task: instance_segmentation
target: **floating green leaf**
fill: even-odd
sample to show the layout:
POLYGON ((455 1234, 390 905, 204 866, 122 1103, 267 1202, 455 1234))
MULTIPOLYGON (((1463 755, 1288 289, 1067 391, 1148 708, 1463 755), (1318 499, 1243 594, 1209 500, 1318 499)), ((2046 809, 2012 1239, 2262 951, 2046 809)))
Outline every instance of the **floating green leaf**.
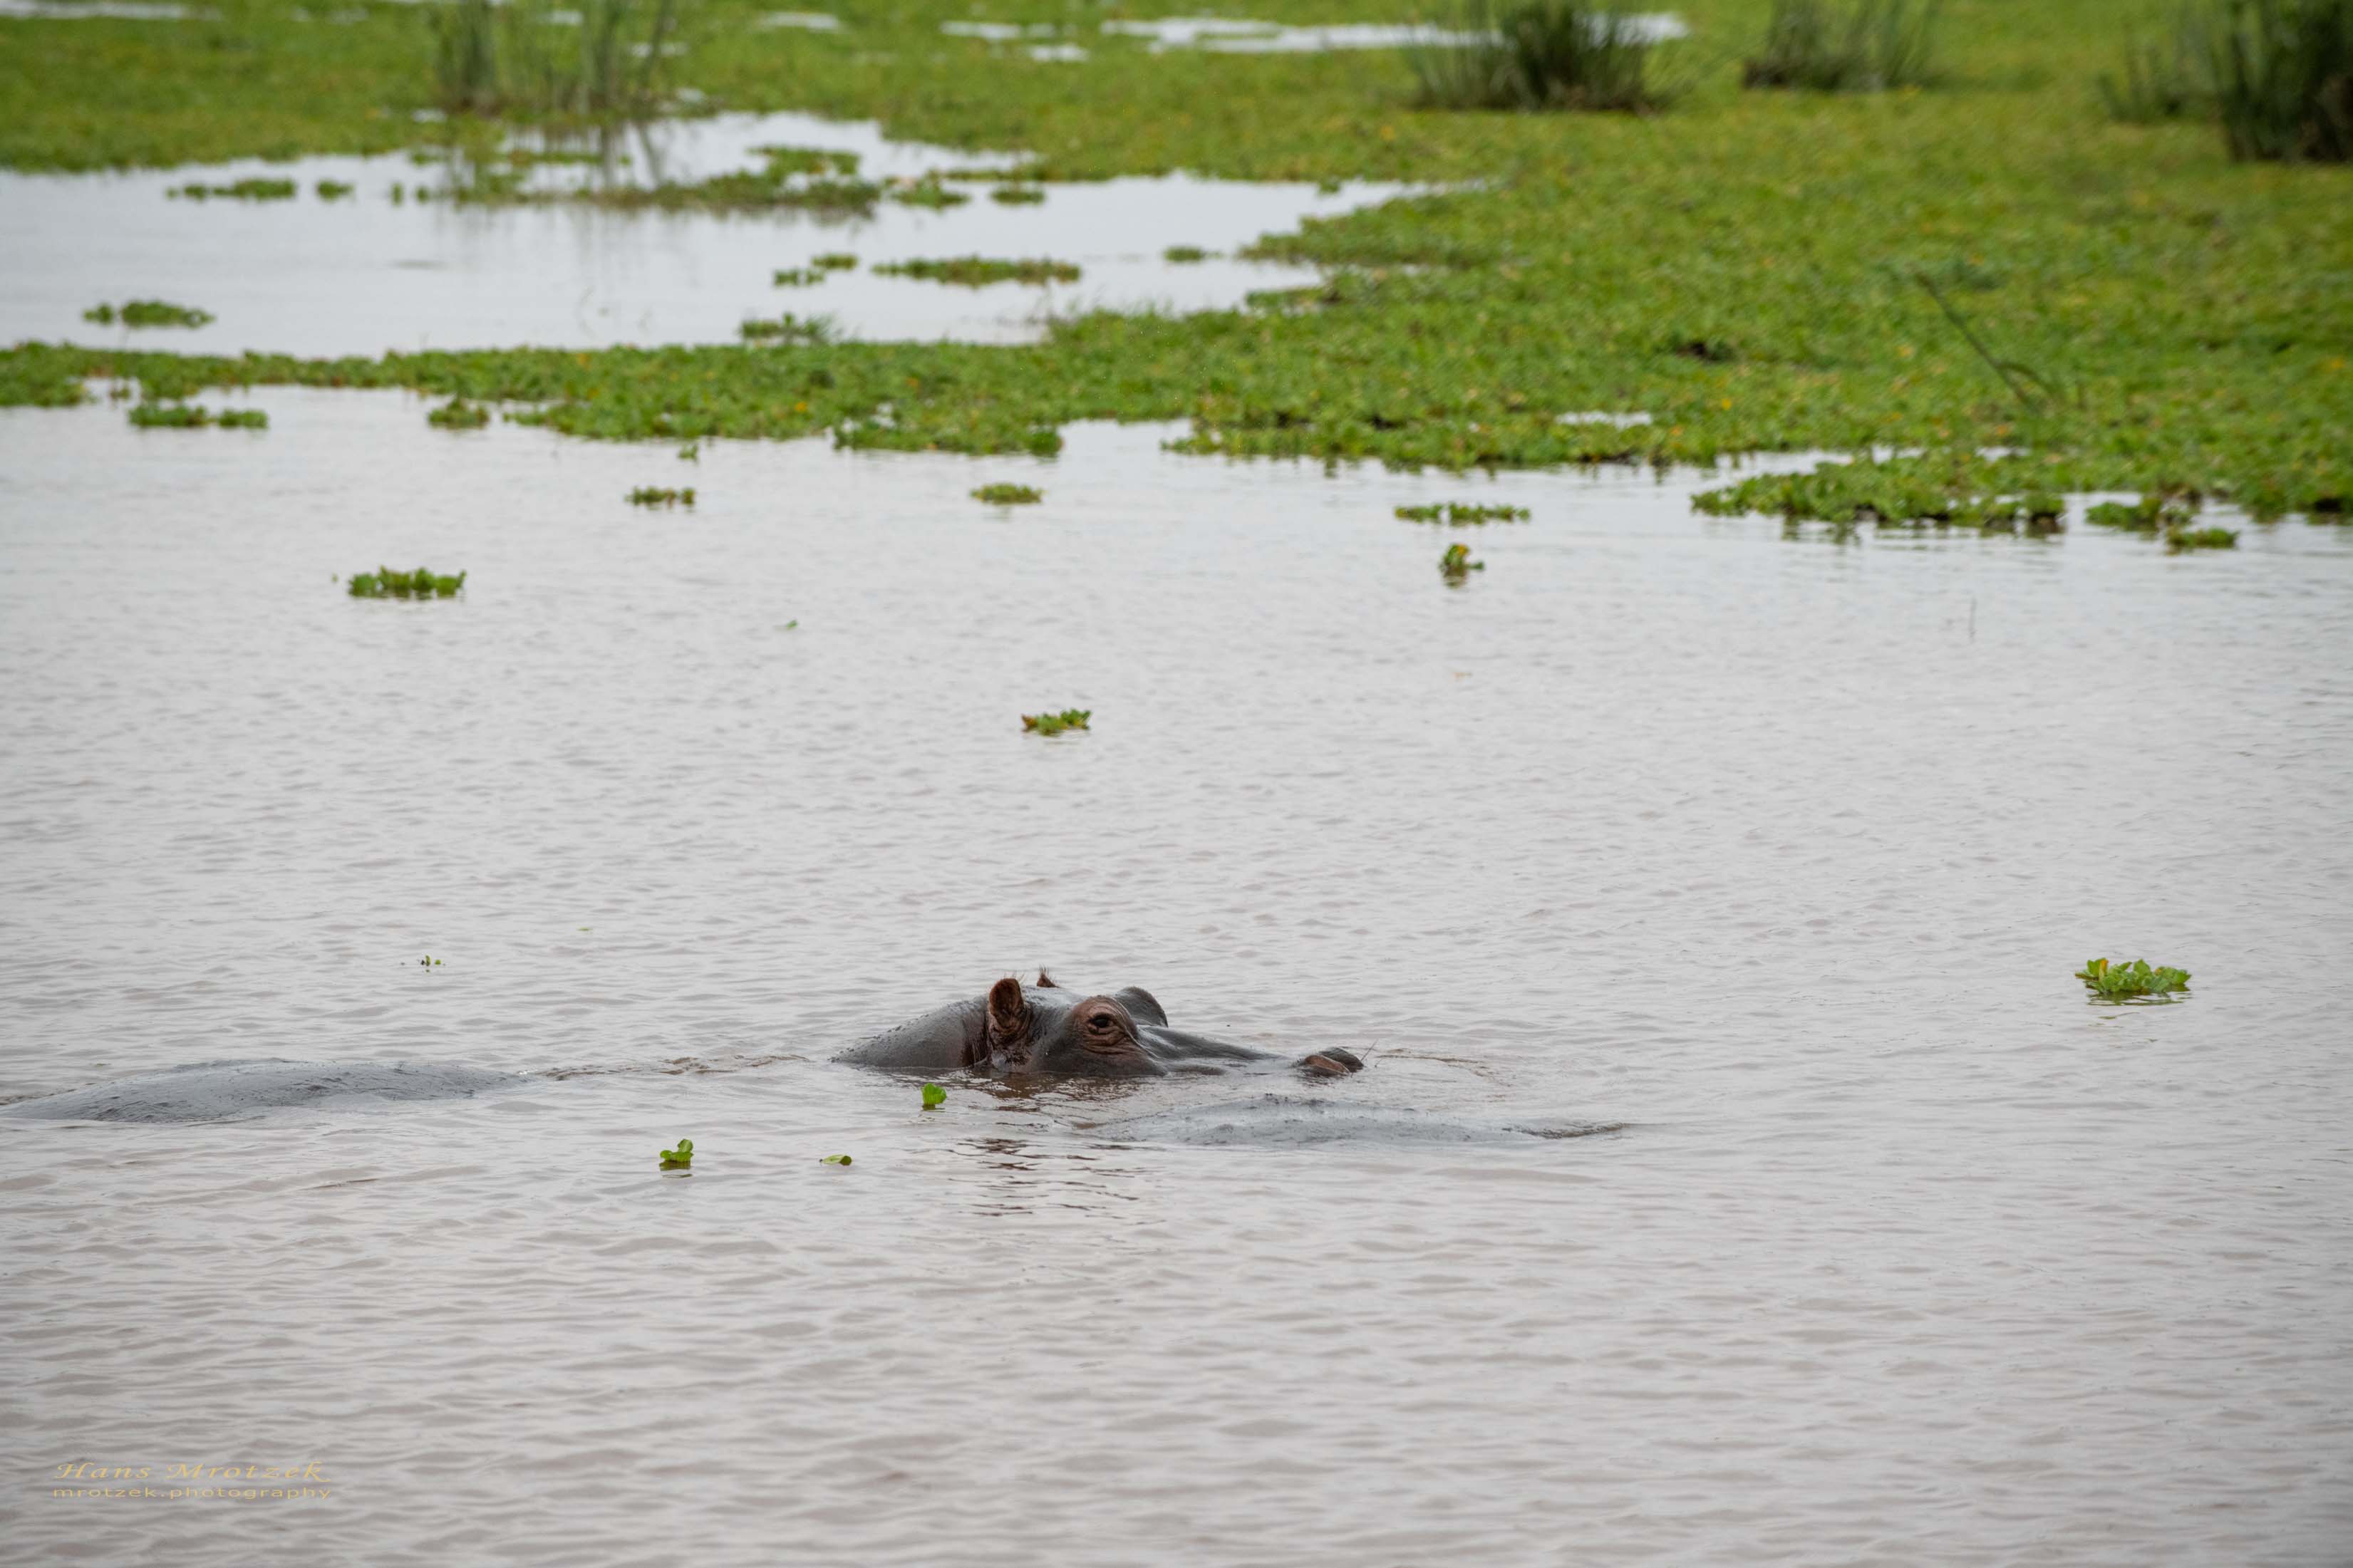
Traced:
POLYGON ((938 1109, 946 1100, 946 1092, 944 1087, 936 1083, 925 1083, 922 1090, 922 1103, 925 1110, 938 1109))
POLYGON ((2170 967, 2151 968, 2145 961, 2137 960, 2128 964, 2113 964, 2105 958, 2090 959, 2076 976, 2102 999, 2119 999, 2169 993, 2187 989, 2189 976, 2187 971, 2170 967))
POLYGON ((665 1169, 682 1168, 691 1165, 694 1147, 691 1139, 681 1138, 674 1149, 665 1149, 658 1152, 661 1167, 665 1169))
POLYGON ((843 1166, 849 1166, 853 1162, 850 1156, 845 1153, 821 1157, 821 1163, 843 1166))
POLYGON ((1046 735, 1053 735, 1068 730, 1086 730, 1090 728, 1091 710, 1071 709, 1057 713, 1026 714, 1021 717, 1025 731, 1034 731, 1046 735))

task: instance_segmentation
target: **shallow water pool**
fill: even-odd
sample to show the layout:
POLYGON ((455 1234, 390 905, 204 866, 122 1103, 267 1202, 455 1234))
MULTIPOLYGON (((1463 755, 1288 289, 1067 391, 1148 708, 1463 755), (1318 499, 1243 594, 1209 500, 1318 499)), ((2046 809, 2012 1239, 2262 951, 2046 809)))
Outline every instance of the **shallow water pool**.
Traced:
POLYGON ((511 1092, 164 1128, 0 1121, 0 1340, 8 1359, 0 1531, 26 1557, 246 1563, 1543 1562, 2331 1563, 2353 1536, 2348 1027, 2328 985, 2352 938, 2353 534, 2287 522, 2199 558, 2080 527, 2055 542, 1878 534, 1842 548, 1687 510, 1703 476, 1610 470, 1469 479, 1170 456, 1162 429, 1078 426, 1057 460, 838 453, 822 445, 595 446, 513 426, 449 435, 404 395, 262 390, 268 432, 132 430, 117 406, 0 412, 0 1097, 217 1058, 448 1058, 533 1076, 511 1092), (1332 1084, 1198 1079, 1019 1091, 962 1080, 927 1114, 913 1084, 828 1063, 860 1034, 1041 963, 1070 984, 1147 984, 1179 1025, 1285 1050, 1344 1044, 1370 1065, 1332 1084), (290 1468, 308 1499, 74 1497, 73 1468, 290 1468), (2095 952, 2188 967, 2188 1001, 2094 1006, 2071 973, 2095 952), (458 601, 360 604, 332 579, 381 563, 470 574, 458 601), (1394 505, 1453 498, 1525 504, 1529 523, 1440 531, 1393 520, 1394 505), (1313 1102, 1333 1139, 1224 1137, 1264 1092, 1313 1102), (1620 1131, 1546 1139, 1392 1137, 1424 1121, 1620 1131), (1020 713, 1091 707, 1089 734, 1023 735, 1020 713), (1043 488, 1038 507, 987 509, 966 492, 999 479, 1043 488), (692 512, 631 509, 632 486, 694 483, 692 512), (1435 563, 1458 540, 1489 564, 1451 590, 1435 563), (664 1177, 654 1153, 690 1136, 693 1174, 664 1177))

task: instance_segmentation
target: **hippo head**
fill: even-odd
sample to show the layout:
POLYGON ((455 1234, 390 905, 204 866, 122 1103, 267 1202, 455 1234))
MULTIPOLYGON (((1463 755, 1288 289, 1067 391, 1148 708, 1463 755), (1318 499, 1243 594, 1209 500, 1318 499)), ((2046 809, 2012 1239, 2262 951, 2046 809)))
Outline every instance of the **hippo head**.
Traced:
MULTIPOLYGON (((986 998, 983 1031, 987 1063, 997 1069, 1019 1074, 1094 1077, 1138 1077, 1177 1071, 1215 1071, 1250 1063, 1273 1064, 1283 1060, 1279 1055, 1172 1028, 1164 1009, 1148 991, 1131 986, 1106 993, 1087 994, 1059 986, 1042 971, 1033 987, 1009 976, 996 983, 986 998)), ((1335 1076, 1360 1069, 1363 1062, 1348 1050, 1327 1047, 1291 1063, 1309 1076, 1335 1076)))
POLYGON ((1028 987, 1010 976, 995 983, 987 998, 987 1043, 990 1062, 1003 1069, 1044 1074, 1108 1077, 1151 1075, 1166 1070, 1160 1060, 1166 1043, 1153 1037, 1166 1027, 1166 1016, 1150 994, 1134 986, 1101 994, 1086 994, 1057 986, 1041 972, 1039 986, 1028 987))

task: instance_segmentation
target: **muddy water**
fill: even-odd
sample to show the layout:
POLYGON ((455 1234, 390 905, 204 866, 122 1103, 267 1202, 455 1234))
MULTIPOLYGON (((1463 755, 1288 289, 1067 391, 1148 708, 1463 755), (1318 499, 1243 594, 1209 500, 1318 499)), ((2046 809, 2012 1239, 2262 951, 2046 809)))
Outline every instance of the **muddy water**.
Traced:
MULTIPOLYGON (((1048 185, 1039 203, 1003 205, 977 181, 952 185, 973 199, 943 211, 883 201, 866 217, 804 211, 748 214, 628 212, 578 205, 487 206, 392 199, 392 190, 445 189, 450 172, 393 156, 245 163, 100 176, 0 175, 0 207, 11 234, 0 252, 0 342, 36 340, 231 353, 250 350, 321 356, 437 349, 735 342, 747 317, 826 316, 841 335, 876 340, 1024 342, 1041 336, 1049 316, 1092 309, 1200 310, 1238 306, 1250 291, 1314 283, 1315 268, 1241 261, 1232 254, 1262 236, 1389 199, 1406 187, 1359 182, 1327 191, 1312 184, 1218 181, 1181 174, 1048 185), (1075 283, 959 288, 874 274, 874 263, 969 256, 1056 258, 1081 268, 1075 283), (216 321, 197 331, 134 331, 86 323, 88 308, 153 298, 210 310, 216 321), (193 183, 221 186, 247 178, 295 180, 300 195, 287 201, 170 199, 167 191, 193 183), (810 286, 776 287, 776 273, 808 269, 815 256, 847 251, 863 263, 810 286), (1169 264, 1163 253, 1178 245, 1213 253, 1200 263, 1169 264), (355 187, 340 200, 319 199, 322 180, 355 187)), ((627 183, 688 182, 761 165, 754 147, 776 144, 857 153, 863 178, 910 179, 943 170, 1011 167, 1020 157, 887 141, 872 124, 775 114, 713 116, 619 140, 600 176, 627 183)), ((552 165, 537 172, 541 183, 579 182, 581 170, 552 165)))
POLYGON ((2080 528, 2056 542, 1877 537, 1844 549, 1688 513, 1691 477, 1524 475, 1489 483, 1168 457, 1151 430, 1081 428, 1053 463, 716 445, 701 462, 509 427, 445 436, 401 396, 262 392, 268 433, 133 431, 108 406, 0 414, 1 1094, 19 1097, 206 1058, 448 1058, 541 1076, 509 1093, 173 1127, 0 1122, 0 1436, 11 1555, 111 1562, 1439 1562, 2329 1563, 2353 1537, 2348 1024, 2333 986, 2352 937, 2353 536, 2291 521, 2190 560, 2080 528), (1197 1080, 1007 1096, 961 1082, 927 1115, 913 1085, 827 1064, 859 1033, 1039 962, 1071 982, 1151 985, 1178 1024, 1288 1049, 1345 1044, 1371 1065, 1328 1087, 1197 1080), (315 1468, 309 1500, 52 1497, 71 1467, 315 1468), (2098 952, 2189 967, 2189 1002, 2096 1007, 2069 973, 2098 952), (1198 1140, 1199 1110, 1274 1087, 1345 1135, 1198 1140), (471 573, 460 602, 355 604, 330 579, 381 561, 471 573), (1393 504, 1461 496, 1528 504, 1532 523, 1447 534, 1391 520, 1393 504), (1627 1124, 1595 1137, 1396 1137, 1407 1111, 1465 1126, 1627 1124), (965 495, 997 478, 1041 484, 1043 506, 999 513, 965 495), (1019 712, 1092 707, 1090 735, 1023 736, 1019 712), (690 480, 692 514, 633 511, 624 489, 690 480), (1460 537, 1490 565, 1450 591, 1434 563, 1460 537), (653 1152, 691 1135, 693 1175, 662 1177, 653 1152))

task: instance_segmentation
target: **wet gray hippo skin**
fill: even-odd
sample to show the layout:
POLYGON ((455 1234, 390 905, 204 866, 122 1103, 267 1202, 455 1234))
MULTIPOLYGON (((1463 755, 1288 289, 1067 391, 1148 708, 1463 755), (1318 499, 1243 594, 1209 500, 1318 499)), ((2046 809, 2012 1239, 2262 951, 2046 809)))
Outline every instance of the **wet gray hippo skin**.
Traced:
POLYGON ((1319 1078, 1357 1071, 1363 1063, 1348 1050, 1328 1047, 1295 1058, 1176 1030, 1153 995, 1136 986, 1094 994, 1058 985, 1041 972, 1034 987, 1009 976, 996 983, 986 996, 952 1004, 904 1023, 842 1054, 838 1060, 882 1068, 932 1073, 977 1069, 1020 1075, 1122 1077, 1288 1067, 1319 1078))
POLYGON ((7 1106, 5 1115, 31 1119, 161 1123, 227 1120, 277 1107, 316 1105, 357 1097, 401 1101, 459 1098, 524 1081, 514 1075, 448 1064, 335 1064, 276 1060, 247 1060, 194 1064, 119 1079, 7 1106))

